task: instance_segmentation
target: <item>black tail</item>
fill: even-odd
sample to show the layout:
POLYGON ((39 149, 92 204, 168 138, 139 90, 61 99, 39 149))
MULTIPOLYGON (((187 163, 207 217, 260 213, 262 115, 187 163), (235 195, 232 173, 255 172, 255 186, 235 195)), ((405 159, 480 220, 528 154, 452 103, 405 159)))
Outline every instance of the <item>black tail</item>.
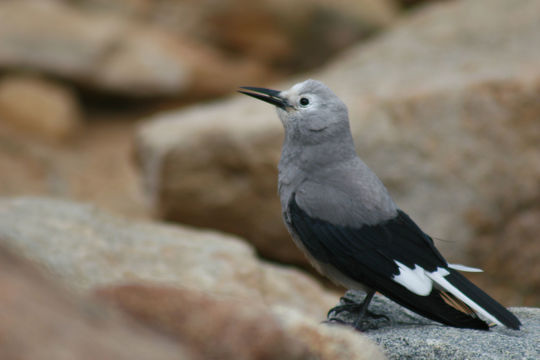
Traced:
POLYGON ((479 318, 474 312, 470 311, 464 312, 449 304, 444 293, 433 287, 432 292, 427 296, 416 295, 405 288, 389 280, 389 284, 388 291, 383 291, 382 288, 387 286, 381 286, 378 290, 384 295, 390 299, 414 312, 432 320, 451 326, 461 328, 466 328, 484 330, 489 330, 488 324, 479 318))
POLYGON ((500 322, 509 328, 519 330, 521 324, 518 318, 504 307, 458 272, 452 269, 448 269, 450 274, 444 277, 447 281, 460 291, 467 297, 500 322))

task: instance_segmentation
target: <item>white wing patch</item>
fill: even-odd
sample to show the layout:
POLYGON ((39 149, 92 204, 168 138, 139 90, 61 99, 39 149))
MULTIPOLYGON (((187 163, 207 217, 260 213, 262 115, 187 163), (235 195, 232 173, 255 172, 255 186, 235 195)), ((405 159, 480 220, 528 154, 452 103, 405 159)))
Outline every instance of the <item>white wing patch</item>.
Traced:
POLYGON ((433 281, 426 275, 426 271, 420 266, 416 265, 414 269, 410 268, 403 264, 398 261, 394 260, 397 265, 398 265, 400 272, 399 274, 393 276, 393 280, 405 287, 410 291, 418 295, 422 296, 426 296, 431 293, 433 281))
POLYGON ((470 267, 464 265, 458 264, 448 264, 448 267, 459 271, 468 272, 483 272, 483 270, 478 268, 470 267))

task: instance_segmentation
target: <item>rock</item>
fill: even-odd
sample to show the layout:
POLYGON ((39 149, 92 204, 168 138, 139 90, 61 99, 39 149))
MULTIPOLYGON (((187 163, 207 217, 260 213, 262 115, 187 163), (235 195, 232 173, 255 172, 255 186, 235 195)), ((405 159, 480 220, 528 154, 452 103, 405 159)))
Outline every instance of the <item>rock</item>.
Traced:
POLYGON ((189 83, 189 72, 185 63, 178 55, 176 49, 172 48, 160 38, 147 34, 140 40, 130 36, 133 24, 113 17, 85 14, 59 2, 1 2, 0 10, 0 67, 7 68, 16 66, 31 68, 85 83, 105 90, 118 92, 122 94, 169 94, 185 90, 189 83))
POLYGON ((247 98, 231 102, 220 102, 204 106, 197 106, 179 114, 173 113, 161 115, 146 123, 137 134, 137 155, 143 168, 143 175, 151 203, 155 203, 157 212, 167 219, 179 221, 201 227, 210 227, 242 236, 252 242, 264 256, 290 263, 304 263, 305 259, 289 238, 280 216, 281 209, 277 196, 277 164, 280 152, 281 131, 274 111, 261 112, 257 104, 247 98))
MULTIPOLYGON (((477 330, 461 329, 444 326, 426 319, 407 310, 381 296, 376 295, 370 306, 370 311, 389 316, 392 324, 378 329, 366 332, 367 336, 384 347, 385 353, 389 359, 472 359, 536 359, 540 354, 540 345, 537 340, 540 335, 540 308, 513 308, 509 309, 521 320, 523 325, 521 330, 517 331, 498 326, 492 328, 489 332, 477 330)), ((356 301, 362 301, 364 293, 349 291, 347 297, 356 301)), ((341 313, 339 317, 348 323, 352 323, 355 319, 346 313, 341 313)))
POLYGON ((486 273, 490 274, 489 278, 477 274, 471 277, 483 287, 490 286, 494 288, 493 295, 502 301, 512 304, 519 303, 529 304, 533 306, 540 306, 540 265, 537 261, 540 257, 540 245, 538 241, 538 235, 540 231, 540 208, 533 203, 540 204, 540 200, 531 199, 531 206, 518 209, 511 213, 511 217, 504 219, 505 225, 493 224, 484 228, 480 228, 480 236, 471 245, 471 253, 483 267, 486 273), (505 291, 506 288, 515 288, 513 292, 505 291))
POLYGON ((376 360, 385 358, 380 349, 377 347, 364 336, 359 336, 359 333, 351 328, 343 326, 321 325, 291 308, 277 306, 272 310, 281 320, 287 332, 294 337, 307 344, 309 349, 316 354, 317 358, 322 359, 368 359, 376 360))
POLYGON ((211 0, 201 1, 195 3, 167 0, 156 2, 115 0, 117 1, 85 0, 74 3, 80 9, 101 13, 114 13, 119 16, 133 18, 144 21, 167 32, 182 36, 188 36, 198 42, 206 44, 226 55, 236 58, 248 59, 258 64, 288 73, 319 65, 341 50, 393 23, 397 16, 397 9, 391 0, 351 0, 330 2, 322 0, 315 1, 301 0, 296 2, 268 0, 254 2, 246 0, 232 0, 216 2, 211 0))
POLYGON ((296 338, 287 334, 278 321, 261 303, 241 302, 229 298, 217 299, 198 291, 145 285, 126 285, 122 286, 98 289, 97 295, 116 305, 142 323, 184 343, 188 344, 196 353, 201 354, 203 359, 299 359, 313 359, 313 356, 305 345, 296 338))
POLYGON ((103 117, 97 118, 89 118, 88 125, 81 129, 78 135, 61 144, 37 141, 34 138, 0 125, 0 196, 35 195, 45 195, 89 201, 111 211, 136 218, 147 218, 151 216, 151 212, 144 198, 131 154, 132 144, 133 123, 117 117, 103 117))
MULTIPOLYGON (((509 6, 505 0, 447 2, 423 8, 377 39, 350 51, 325 69, 310 76, 326 82, 348 105, 353 133, 359 154, 386 184, 397 203, 428 233, 437 239, 437 246, 450 261, 466 263, 474 267, 484 265, 468 256, 469 245, 493 223, 501 234, 509 219, 540 197, 540 163, 537 156, 540 142, 540 102, 540 47, 534 45, 540 41, 540 1, 523 1, 520 6, 509 6)), ((307 263, 294 247, 281 223, 276 187, 276 167, 283 135, 281 125, 269 105, 247 99, 236 98, 226 101, 153 116, 138 131, 137 150, 142 172, 157 208, 164 218, 202 226, 213 227, 242 235, 255 245, 262 255, 285 262, 307 263)), ((511 292, 520 286, 520 279, 513 277, 511 292)), ((271 87, 286 88, 301 79, 271 87)))
POLYGON ((336 359, 359 360, 367 359, 376 360, 385 358, 380 349, 365 337, 348 328, 322 325, 289 307, 274 306, 271 311, 261 303, 246 302, 228 297, 212 297, 198 291, 146 285, 123 285, 125 286, 103 288, 96 291, 98 296, 111 302, 144 324, 190 345, 195 352, 209 359, 308 359, 332 360, 336 359), (210 341, 212 346, 207 346, 210 341))
POLYGON ((397 11, 390 0, 341 1, 330 4, 324 1, 295 3, 267 1, 254 3, 246 0, 233 0, 221 2, 207 1, 195 4, 175 1, 105 1, 97 0, 73 1, 50 0, 42 2, 30 1, 0 2, 0 69, 5 70, 24 68, 63 78, 85 89, 130 97, 174 97, 186 100, 219 96, 232 91, 242 82, 266 82, 275 77, 269 74, 277 68, 282 72, 319 65, 331 56, 393 22, 397 11))
POLYGON ((73 359, 89 360, 93 359, 118 360, 136 359, 143 360, 151 359, 170 360, 197 360, 201 358, 192 354, 182 345, 143 328, 119 313, 99 304, 69 293, 63 288, 37 271, 35 267, 0 246, 0 305, 2 312, 0 319, 0 358, 5 360, 28 359, 40 360, 73 359))
POLYGON ((287 267, 280 265, 264 262, 260 262, 263 269, 263 280, 260 284, 261 290, 266 303, 275 306, 279 306, 293 309, 318 321, 324 320, 327 311, 335 301, 339 294, 334 292, 327 291, 322 292, 320 286, 314 285, 313 278, 304 272, 292 267, 287 267))
POLYGON ((65 201, 41 198, 14 198, 0 200, 0 237, 20 252, 52 272, 74 290, 84 291, 94 287, 128 282, 153 281, 158 283, 197 289, 214 294, 230 296, 264 304, 289 306, 318 320, 323 320, 327 310, 338 296, 323 288, 313 279, 297 270, 288 269, 256 260, 253 248, 237 238, 214 232, 195 230, 184 227, 131 221, 115 217, 90 206, 65 201))
POLYGON ((50 80, 28 76, 19 76, 13 75, 0 78, 0 123, 6 124, 10 127, 38 138, 53 141, 62 141, 73 137, 81 126, 80 119, 81 113, 76 96, 67 88, 50 80))
POLYGON ((0 2, 0 69, 26 68, 64 78, 84 87, 119 95, 136 97, 177 96, 187 93, 190 97, 215 95, 236 86, 236 81, 247 78, 263 80, 260 69, 250 64, 234 64, 218 53, 201 44, 189 40, 187 36, 174 35, 130 18, 94 12, 85 12, 65 2, 51 1, 44 2, 20 1, 20 2, 0 2), (244 66, 245 72, 239 72, 240 66, 244 66), (211 87, 206 86, 207 82, 211 83, 211 87), (200 94, 205 89, 208 93, 200 94))
POLYGON ((350 329, 329 327, 319 323, 329 305, 336 297, 325 291, 312 279, 298 272, 257 261, 251 248, 237 239, 211 232, 196 231, 180 227, 128 221, 113 217, 88 206, 54 200, 22 198, 0 201, 0 236, 2 246, 8 245, 18 253, 30 259, 69 287, 85 294, 91 293, 123 310, 144 326, 182 345, 187 351, 203 358, 244 359, 275 359, 368 360, 385 358, 379 348, 371 341, 350 329))

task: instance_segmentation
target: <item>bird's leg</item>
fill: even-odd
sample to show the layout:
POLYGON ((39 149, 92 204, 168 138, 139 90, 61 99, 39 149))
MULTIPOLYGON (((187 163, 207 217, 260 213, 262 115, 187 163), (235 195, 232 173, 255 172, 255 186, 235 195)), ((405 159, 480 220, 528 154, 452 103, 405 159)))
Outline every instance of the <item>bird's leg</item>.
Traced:
POLYGON ((356 330, 363 331, 377 327, 374 324, 370 323, 368 319, 378 319, 383 318, 390 322, 388 316, 373 313, 368 310, 368 307, 376 291, 370 290, 366 295, 362 303, 356 303, 346 297, 342 297, 340 300, 343 304, 330 309, 327 315, 328 319, 327 322, 334 322, 345 323, 344 321, 336 317, 340 312, 346 311, 352 314, 358 314, 356 319, 352 325, 356 330), (334 316, 330 316, 332 313, 334 316))
POLYGON ((368 307, 376 291, 372 290, 367 293, 365 298, 361 304, 362 306, 358 315, 358 316, 353 325, 354 328, 360 331, 364 331, 369 329, 373 327, 366 319, 367 315, 370 317, 377 319, 378 318, 384 317, 388 319, 386 316, 372 313, 368 311, 368 307))

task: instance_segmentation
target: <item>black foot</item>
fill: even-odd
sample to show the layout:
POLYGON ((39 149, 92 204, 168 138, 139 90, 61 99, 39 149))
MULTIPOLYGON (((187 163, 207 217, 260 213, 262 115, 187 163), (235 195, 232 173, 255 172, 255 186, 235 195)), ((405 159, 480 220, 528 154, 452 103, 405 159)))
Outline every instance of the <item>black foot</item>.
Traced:
POLYGON ((327 319, 326 323, 336 323, 350 325, 360 331, 370 330, 379 328, 390 323, 390 319, 386 315, 378 314, 371 312, 367 308, 373 296, 374 292, 369 292, 363 302, 357 303, 350 299, 345 297, 340 298, 340 305, 337 306, 329 310, 327 314, 327 319), (349 313, 349 321, 344 320, 343 318, 337 316, 343 312, 349 313))
POLYGON ((330 319, 332 313, 335 316, 345 311, 351 313, 355 313, 360 312, 364 304, 363 302, 361 303, 356 303, 352 300, 348 298, 344 297, 340 297, 340 304, 342 305, 338 305, 330 309, 327 314, 327 318, 330 319))

